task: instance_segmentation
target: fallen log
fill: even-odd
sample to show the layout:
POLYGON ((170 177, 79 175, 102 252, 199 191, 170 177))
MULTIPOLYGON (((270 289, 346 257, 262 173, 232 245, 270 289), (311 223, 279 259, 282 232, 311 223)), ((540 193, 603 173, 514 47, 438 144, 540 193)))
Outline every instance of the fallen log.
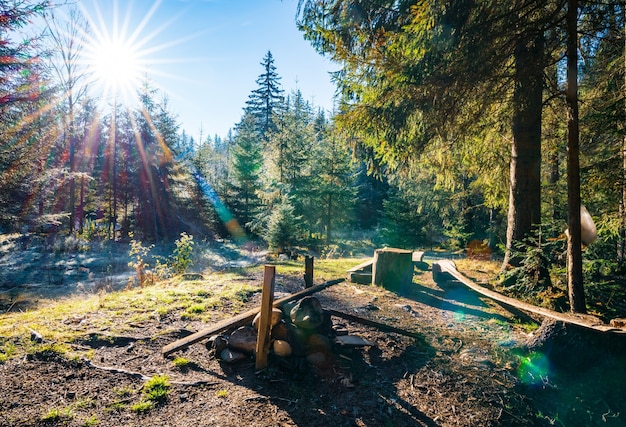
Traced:
POLYGON ((384 332, 396 333, 402 335, 422 340, 423 336, 420 334, 408 331, 401 329, 385 324, 381 323, 357 316, 346 313, 341 312, 333 309, 324 309, 324 311, 332 316, 338 317, 344 319, 376 328, 384 332))
POLYGON ((601 332, 622 333, 626 333, 626 327, 618 327, 609 325, 602 322, 602 320, 594 316, 583 314, 558 312, 542 307, 535 306, 501 294, 481 286, 471 280, 458 271, 454 262, 447 260, 442 260, 434 263, 432 267, 433 277, 435 281, 443 281, 446 275, 452 276, 456 280, 472 290, 482 295, 509 306, 545 317, 601 332))
MULTIPOLYGON (((260 307, 246 311, 236 316, 222 321, 211 327, 197 332, 167 345, 162 348, 162 355, 167 356, 174 352, 185 348, 202 340, 207 337, 217 334, 229 329, 239 327, 251 323, 253 319, 260 311, 260 307)), ((323 290, 329 287, 346 281, 342 278, 329 281, 303 290, 283 298, 274 301, 273 306, 279 307, 286 303, 315 293, 323 290)))

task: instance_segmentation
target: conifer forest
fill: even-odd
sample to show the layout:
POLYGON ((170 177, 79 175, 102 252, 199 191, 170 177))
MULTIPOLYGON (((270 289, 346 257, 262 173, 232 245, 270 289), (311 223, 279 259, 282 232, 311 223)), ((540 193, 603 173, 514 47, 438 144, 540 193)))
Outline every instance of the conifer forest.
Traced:
MULTIPOLYGON (((239 117, 225 136, 206 129, 184 129, 169 100, 174 95, 156 87, 147 72, 132 92, 132 104, 117 96, 104 97, 101 76, 85 62, 92 28, 80 9, 39 0, 0 0, 0 231, 3 241, 62 242, 79 252, 81 247, 124 247, 143 287, 148 247, 175 247, 167 272, 149 279, 158 282, 191 271, 192 246, 224 244, 267 251, 268 259, 296 259, 305 253, 324 259, 370 256, 375 248, 390 247, 464 259, 471 249, 488 255, 490 286, 508 296, 560 312, 595 316, 606 322, 626 317, 626 8, 624 0, 299 0, 293 24, 316 51, 337 66, 331 77, 336 89, 333 110, 322 109, 296 87, 285 86, 271 46, 262 56, 248 59, 258 76, 239 117)), ((569 425, 547 408, 509 417, 506 410, 479 425, 569 425)), ((16 311, 15 283, 0 281, 0 318, 16 311)), ((354 423, 349 425, 472 425, 442 422, 423 408, 430 421, 354 423)), ((598 418, 608 414, 609 423, 626 417, 608 403, 584 425, 603 425, 598 418)), ((9 355, 9 338, 0 338, 0 368, 9 355)), ((308 425, 301 421, 260 425, 308 425)), ((11 269, 14 261, 2 261, 3 268, 11 269)), ((470 267, 483 274, 487 266, 470 267)))

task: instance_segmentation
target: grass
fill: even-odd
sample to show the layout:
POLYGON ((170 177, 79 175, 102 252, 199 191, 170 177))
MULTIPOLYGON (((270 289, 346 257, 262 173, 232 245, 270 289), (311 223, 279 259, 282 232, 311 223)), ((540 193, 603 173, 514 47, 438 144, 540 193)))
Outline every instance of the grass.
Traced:
POLYGON ((94 427, 98 425, 99 423, 99 421, 97 417, 96 416, 92 416, 84 420, 82 426, 85 427, 94 427))
POLYGON ((142 389, 143 399, 131 406, 130 409, 135 412, 144 413, 149 411, 157 405, 161 403, 165 402, 170 391, 171 384, 167 376, 156 375, 145 383, 142 389))
MULTIPOLYGON (((69 344, 82 340, 95 331, 107 330, 107 335, 122 335, 132 329, 132 324, 141 323, 155 319, 159 320, 168 315, 178 315, 200 321, 209 321, 212 315, 211 310, 228 305, 230 311, 236 311, 244 307, 250 296, 261 291, 261 283, 252 283, 242 282, 240 275, 232 272, 206 274, 207 280, 187 281, 176 278, 159 282, 152 286, 91 295, 78 295, 56 299, 41 300, 32 310, 0 314, 0 363, 24 354, 37 354, 44 357, 53 353, 64 354, 74 358, 74 354, 69 344), (31 330, 35 330, 43 336, 46 344, 35 344, 30 340, 31 330)), ((79 352, 80 356, 89 357, 88 352, 79 352)))
POLYGON ((52 408, 45 414, 41 417, 41 421, 48 423, 54 422, 56 423, 60 422, 69 421, 73 419, 74 415, 71 408, 62 408, 64 409, 52 408))
POLYGON ((176 357, 172 362, 173 365, 179 369, 183 370, 188 368, 192 365, 193 361, 192 363, 190 360, 183 357, 176 357))

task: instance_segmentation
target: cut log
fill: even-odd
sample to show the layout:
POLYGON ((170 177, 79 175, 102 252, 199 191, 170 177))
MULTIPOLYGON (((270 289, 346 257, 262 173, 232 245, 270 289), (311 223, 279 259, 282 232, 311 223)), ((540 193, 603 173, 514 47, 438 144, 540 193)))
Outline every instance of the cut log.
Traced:
MULTIPOLYGON (((234 328, 245 325, 250 324, 256 315, 260 310, 260 308, 254 308, 231 318, 226 319, 211 327, 197 332, 167 345, 162 348, 162 353, 164 357, 176 351, 183 349, 208 337, 225 331, 234 328)), ((293 301, 320 291, 334 285, 344 282, 346 280, 342 278, 325 282, 325 283, 305 289, 301 291, 275 301, 272 306, 279 307, 288 302, 293 301)))
POLYGON ((391 291, 402 293, 408 291, 412 282, 414 266, 413 263, 413 251, 405 250, 394 248, 383 248, 375 250, 372 274, 372 282, 374 285, 381 286, 391 291))
POLYGON ((402 335, 418 339, 423 341, 423 336, 420 334, 408 331, 401 329, 385 324, 374 321, 354 315, 349 314, 345 313, 332 309, 325 309, 324 311, 330 315, 341 318, 351 321, 369 326, 371 326, 384 332, 396 333, 402 335))
POLYGON ((590 315, 558 312, 542 307, 535 306, 501 294, 481 286, 471 280, 458 271, 454 262, 447 260, 442 260, 433 264, 433 278, 437 281, 441 281, 452 276, 455 280, 476 292, 508 306, 525 311, 556 320, 601 332, 622 333, 626 333, 626 327, 619 327, 613 326, 603 323, 601 319, 590 315))

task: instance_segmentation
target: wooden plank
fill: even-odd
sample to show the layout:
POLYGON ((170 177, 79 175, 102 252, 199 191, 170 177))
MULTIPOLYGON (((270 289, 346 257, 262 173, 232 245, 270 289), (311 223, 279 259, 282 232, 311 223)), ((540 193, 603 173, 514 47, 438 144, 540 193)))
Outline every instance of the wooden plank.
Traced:
POLYGON ((274 297, 275 266, 271 265, 266 265, 264 271, 264 278, 262 292, 262 299, 260 311, 259 325, 257 333, 256 353, 255 366, 257 371, 267 369, 270 338, 270 331, 273 301, 274 297))
MULTIPOLYGON (((167 345, 162 348, 162 355, 166 356, 176 351, 183 349, 208 337, 222 332, 228 329, 250 324, 255 316, 260 310, 260 308, 254 308, 231 318, 224 320, 209 328, 201 330, 195 333, 167 345)), ((315 293, 334 285, 344 282, 346 280, 342 278, 325 282, 325 283, 308 288, 301 291, 275 301, 272 306, 279 307, 286 303, 315 293)))
POLYGON ((563 313, 532 305, 506 296, 494 291, 485 288, 472 281, 457 270, 454 262, 447 260, 443 260, 433 263, 433 275, 444 273, 451 275, 455 279, 472 290, 482 295, 490 298, 503 304, 525 311, 539 315, 601 332, 626 333, 626 328, 613 327, 602 322, 599 318, 589 315, 570 313, 563 313))
POLYGON ((338 317, 358 323, 359 323, 376 328, 384 332, 396 333, 402 335, 422 340, 423 336, 417 333, 412 332, 401 329, 385 324, 381 323, 357 316, 346 313, 341 312, 333 309, 324 309, 324 311, 332 316, 338 317))
POLYGON ((374 259, 372 258, 361 263, 356 266, 349 269, 348 272, 359 272, 360 270, 364 270, 368 269, 370 272, 374 261, 374 259))

